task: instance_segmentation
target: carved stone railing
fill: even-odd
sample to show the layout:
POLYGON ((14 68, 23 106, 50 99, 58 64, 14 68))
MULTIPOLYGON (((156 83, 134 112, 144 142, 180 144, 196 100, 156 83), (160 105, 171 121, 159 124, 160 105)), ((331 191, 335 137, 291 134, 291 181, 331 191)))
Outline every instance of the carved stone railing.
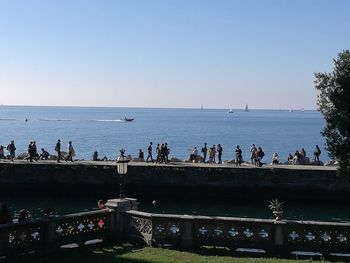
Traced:
POLYGON ((259 249, 272 256, 287 256, 294 251, 318 252, 325 256, 334 253, 339 253, 350 254, 350 224, 344 223, 315 222, 311 221, 294 221, 288 220, 278 221, 262 219, 233 218, 225 217, 184 216, 174 215, 153 214, 134 211, 128 211, 124 213, 128 223, 127 230, 130 238, 139 240, 143 240, 148 244, 154 246, 169 246, 187 248, 193 248, 205 246, 225 247, 235 250, 239 248, 259 249))
POLYGON ((240 249, 258 249, 270 256, 288 257, 294 251, 317 252, 325 257, 337 253, 350 254, 350 224, 344 223, 317 222, 307 221, 293 221, 289 220, 277 221, 265 219, 256 219, 225 217, 194 216, 163 214, 154 214, 135 211, 130 209, 138 207, 135 199, 116 199, 106 203, 115 208, 68 215, 13 224, 0 225, 0 257, 23 254, 31 252, 52 251, 68 244, 84 245, 87 241, 96 240, 104 241, 108 239, 116 241, 142 241, 151 246, 168 246, 192 249, 206 246, 225 247, 233 251, 240 249))
POLYGON ((59 217, 52 217, 45 219, 4 225, 0 225, 0 257, 5 256, 17 255, 28 252, 37 252, 54 250, 65 244, 70 244, 74 243, 83 244, 87 241, 96 239, 105 240, 110 236, 113 226, 114 211, 106 209, 104 210, 87 212, 67 215, 59 217))

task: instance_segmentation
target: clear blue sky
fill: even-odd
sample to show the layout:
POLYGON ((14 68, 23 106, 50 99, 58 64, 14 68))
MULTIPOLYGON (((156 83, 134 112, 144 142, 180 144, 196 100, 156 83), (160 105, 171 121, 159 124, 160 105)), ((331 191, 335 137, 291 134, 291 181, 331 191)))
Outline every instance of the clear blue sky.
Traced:
POLYGON ((252 108, 316 108, 316 93, 313 82, 315 72, 332 70, 332 59, 344 49, 350 49, 350 1, 346 0, 271 0, 241 1, 227 0, 137 0, 94 0, 0 0, 0 104, 13 105, 57 105, 102 106, 169 107, 179 107, 242 108, 246 102, 252 108))

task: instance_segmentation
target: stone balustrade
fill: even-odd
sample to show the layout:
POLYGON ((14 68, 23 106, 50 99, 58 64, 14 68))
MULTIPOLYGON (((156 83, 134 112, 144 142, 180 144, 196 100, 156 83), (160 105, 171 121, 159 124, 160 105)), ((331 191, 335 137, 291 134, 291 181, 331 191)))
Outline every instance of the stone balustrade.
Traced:
POLYGON ((289 256, 293 251, 316 252, 321 253, 324 257, 338 253, 350 254, 350 224, 346 223, 315 222, 313 221, 295 221, 289 220, 277 221, 265 219, 257 219, 222 217, 192 216, 187 216, 156 214, 145 213, 136 211, 126 211, 125 216, 129 224, 128 228, 129 238, 133 239, 144 240, 146 244, 154 246, 169 246, 193 249, 205 246, 224 247, 234 250, 243 248, 248 249, 257 249, 264 252, 270 256, 289 256))
POLYGON ((87 241, 96 239, 105 240, 109 237, 113 227, 111 219, 114 211, 106 209, 104 210, 87 212, 67 215, 59 217, 50 217, 45 219, 9 224, 0 225, 0 257, 36 252, 51 251, 57 249, 63 245, 75 243, 79 244, 83 244, 87 241))
POLYGON ((179 215, 165 214, 155 214, 136 211, 138 203, 136 199, 110 199, 107 204, 108 209, 81 213, 11 224, 0 225, 0 258, 28 253, 37 253, 54 251, 65 245, 70 244, 82 245, 92 240, 126 242, 124 241, 136 242, 143 241, 147 245, 152 246, 169 247, 193 250, 203 247, 224 247, 229 249, 233 252, 242 249, 252 249, 262 252, 267 256, 288 257, 296 251, 311 252, 316 252, 324 257, 328 257, 341 254, 350 254, 350 224, 325 222, 284 220, 278 221, 267 219, 179 215))

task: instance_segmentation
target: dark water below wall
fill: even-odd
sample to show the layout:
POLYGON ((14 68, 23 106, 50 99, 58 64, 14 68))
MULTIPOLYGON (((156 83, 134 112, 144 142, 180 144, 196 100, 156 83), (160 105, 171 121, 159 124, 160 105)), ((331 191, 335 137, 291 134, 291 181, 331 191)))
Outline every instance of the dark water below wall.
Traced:
MULTIPOLYGON (((212 199, 206 200, 179 199, 175 200, 160 199, 156 200, 157 204, 153 205, 151 200, 141 199, 139 210, 147 212, 158 213, 186 214, 191 215, 226 216, 256 218, 272 218, 272 214, 267 207, 269 200, 259 200, 255 201, 243 200, 229 200, 225 201, 212 199)), ((42 215, 41 209, 45 208, 51 208, 56 215, 66 214, 92 210, 97 208, 97 198, 93 197, 83 198, 11 198, 2 197, 0 200, 8 203, 13 213, 18 213, 19 210, 24 208, 31 211, 33 218, 40 218, 42 215)), ((283 218, 295 220, 311 220, 322 221, 345 222, 350 222, 350 213, 349 204, 345 202, 306 202, 286 201, 285 205, 283 218)))

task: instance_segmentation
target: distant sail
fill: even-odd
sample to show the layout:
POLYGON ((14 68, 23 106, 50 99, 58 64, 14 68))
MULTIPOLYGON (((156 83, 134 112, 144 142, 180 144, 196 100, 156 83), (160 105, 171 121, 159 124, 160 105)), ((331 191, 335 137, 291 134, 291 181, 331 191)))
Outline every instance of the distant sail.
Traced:
POLYGON ((289 111, 289 112, 293 112, 293 108, 291 107, 289 111))
POLYGON ((245 112, 249 112, 249 109, 247 104, 246 103, 244 110, 245 112))
POLYGON ((233 111, 231 107, 228 112, 229 113, 233 113, 233 111))

